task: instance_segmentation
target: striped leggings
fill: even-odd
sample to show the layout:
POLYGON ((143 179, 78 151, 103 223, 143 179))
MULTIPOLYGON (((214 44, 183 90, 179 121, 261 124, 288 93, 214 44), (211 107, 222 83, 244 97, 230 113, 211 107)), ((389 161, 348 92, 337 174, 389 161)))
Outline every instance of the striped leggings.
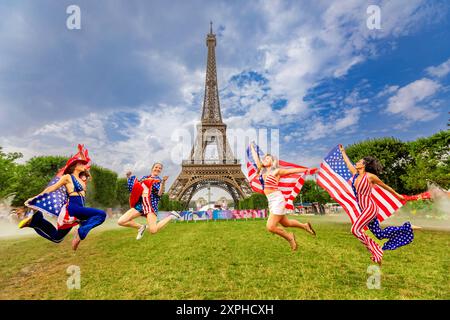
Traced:
POLYGON ((367 204, 366 208, 362 208, 362 213, 353 224, 351 231, 366 247, 370 251, 372 255, 371 260, 377 263, 381 262, 383 254, 382 250, 378 244, 365 234, 364 229, 377 215, 377 207, 375 203, 370 199, 365 199, 366 201, 362 202, 367 204))

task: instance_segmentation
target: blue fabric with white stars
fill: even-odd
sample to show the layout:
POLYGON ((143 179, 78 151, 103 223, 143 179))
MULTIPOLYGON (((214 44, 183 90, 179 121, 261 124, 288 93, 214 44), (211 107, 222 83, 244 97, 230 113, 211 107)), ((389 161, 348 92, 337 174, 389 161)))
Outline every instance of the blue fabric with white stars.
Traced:
MULTIPOLYGON (((49 193, 45 193, 35 198, 29 202, 29 207, 34 209, 54 216, 58 216, 63 206, 67 203, 68 199, 67 191, 65 186, 63 186, 58 189, 54 191, 49 193)), ((56 184, 60 179, 60 177, 54 177, 46 187, 56 184)))
MULTIPOLYGON (((382 247, 383 250, 394 250, 400 247, 408 244, 412 242, 414 238, 413 231, 409 222, 407 222, 402 226, 399 227, 395 226, 391 226, 384 229, 381 228, 379 221, 376 216, 368 225, 369 230, 380 240, 385 239, 389 239, 382 247)), ((357 194, 356 188, 354 184, 356 179, 359 174, 355 174, 352 183, 352 187, 356 196, 357 194)))
MULTIPOLYGON (((143 176, 142 178, 138 180, 140 182, 145 179, 147 178, 151 178, 158 179, 160 182, 157 182, 153 183, 151 193, 151 205, 154 212, 157 213, 158 211, 158 205, 160 198, 158 194, 161 186, 161 182, 162 179, 158 176, 153 177, 151 176, 143 176)), ((131 192, 133 187, 136 176, 132 176, 128 178, 128 188, 129 192, 131 192)), ((134 208, 141 213, 144 213, 143 208, 142 201, 142 197, 135 206, 134 208)))
POLYGON ((383 246, 382 250, 394 250, 400 247, 408 244, 412 242, 414 238, 413 231, 410 222, 406 222, 400 227, 396 226, 392 226, 381 229, 378 219, 374 218, 368 225, 371 232, 380 240, 385 239, 389 239, 383 246))
POLYGON ((328 164, 330 168, 342 177, 345 181, 349 181, 351 179, 352 175, 351 171, 348 168, 345 162, 342 154, 338 145, 335 148, 331 150, 329 154, 325 157, 324 161, 328 164))

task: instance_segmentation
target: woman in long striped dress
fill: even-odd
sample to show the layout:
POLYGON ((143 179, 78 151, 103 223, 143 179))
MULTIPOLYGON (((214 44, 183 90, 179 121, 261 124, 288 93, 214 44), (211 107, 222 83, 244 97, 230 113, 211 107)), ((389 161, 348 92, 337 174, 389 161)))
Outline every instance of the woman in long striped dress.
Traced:
MULTIPOLYGON (((378 185, 395 195, 399 200, 404 200, 403 196, 399 194, 393 189, 382 182, 377 175, 381 170, 381 166, 375 158, 371 157, 366 157, 359 160, 354 166, 348 157, 342 145, 339 146, 344 160, 348 168, 352 174, 352 186, 355 193, 356 199, 362 213, 353 224, 351 231, 367 248, 372 254, 371 260, 381 265, 383 254, 383 249, 373 240, 364 233, 364 228, 371 226, 375 227, 377 219, 378 207, 372 197, 372 189, 374 184, 378 185)), ((396 233, 384 232, 382 236, 387 237, 396 233)), ((407 240, 409 241, 409 236, 407 240)))

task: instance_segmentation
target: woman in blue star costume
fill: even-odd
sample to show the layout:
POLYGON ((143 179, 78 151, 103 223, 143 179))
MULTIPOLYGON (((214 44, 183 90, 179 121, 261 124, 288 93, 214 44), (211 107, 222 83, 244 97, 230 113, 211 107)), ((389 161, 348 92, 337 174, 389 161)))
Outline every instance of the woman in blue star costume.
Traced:
POLYGON ((160 175, 164 166, 160 163, 155 163, 152 167, 150 176, 145 176, 138 180, 137 181, 136 176, 132 176, 130 171, 127 174, 129 191, 131 192, 136 181, 143 182, 147 179, 153 179, 157 182, 153 182, 150 190, 142 183, 144 190, 142 195, 137 203, 118 219, 118 223, 120 226, 138 229, 138 234, 136 238, 138 241, 143 237, 144 233, 147 228, 151 234, 155 234, 170 222, 174 217, 179 218, 180 216, 175 212, 158 222, 157 217, 159 200, 164 192, 165 186, 168 176, 164 176, 161 180, 160 175), (142 225, 134 221, 137 217, 144 216, 147 220, 147 224, 142 225))
POLYGON ((34 229, 39 235, 53 242, 58 243, 67 235, 73 226, 80 225, 72 241, 72 249, 76 251, 80 243, 92 229, 100 225, 105 221, 106 213, 102 210, 85 206, 85 200, 90 159, 83 145, 78 145, 79 153, 69 159, 64 168, 59 171, 57 175, 43 191, 38 195, 27 200, 24 205, 35 211, 35 212, 24 219, 19 223, 19 228, 29 227, 34 229), (58 216, 58 220, 56 228, 48 221, 43 216, 42 212, 58 216))

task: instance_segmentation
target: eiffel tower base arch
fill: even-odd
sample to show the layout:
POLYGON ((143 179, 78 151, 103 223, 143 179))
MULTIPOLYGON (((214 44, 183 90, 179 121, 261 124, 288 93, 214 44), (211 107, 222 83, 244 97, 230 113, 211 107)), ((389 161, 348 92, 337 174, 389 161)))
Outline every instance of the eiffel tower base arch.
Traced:
POLYGON ((171 200, 177 200, 183 203, 186 209, 194 194, 202 189, 209 187, 217 187, 229 193, 233 199, 236 209, 240 200, 251 195, 252 191, 246 179, 241 170, 240 164, 223 164, 219 166, 209 164, 196 165, 183 164, 181 172, 172 186, 169 193, 171 200))

